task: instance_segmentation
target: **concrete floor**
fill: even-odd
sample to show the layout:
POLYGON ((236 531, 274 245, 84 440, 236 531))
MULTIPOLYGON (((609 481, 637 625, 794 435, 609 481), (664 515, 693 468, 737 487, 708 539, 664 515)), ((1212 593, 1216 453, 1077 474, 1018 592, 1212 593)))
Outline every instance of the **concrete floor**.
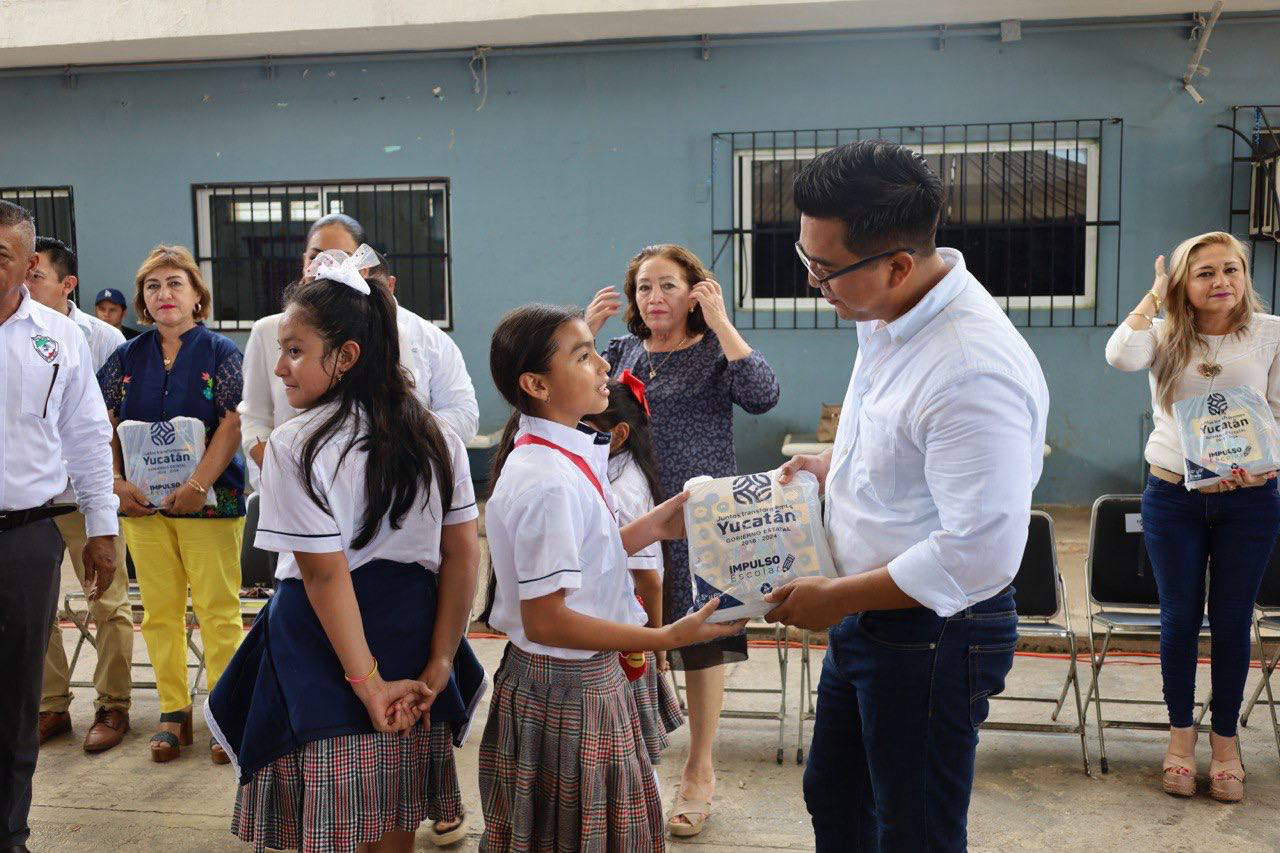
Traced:
MULTIPOLYGON (((970 848, 985 851, 1035 849, 1098 850, 1119 848, 1195 851, 1218 849, 1280 851, 1280 758, 1265 709, 1260 708, 1240 737, 1249 780, 1247 801, 1234 807, 1217 804, 1203 794, 1189 801, 1167 797, 1158 788, 1162 741, 1159 733, 1107 730, 1110 774, 1099 774, 1096 725, 1087 731, 1093 777, 1082 772, 1079 735, 987 731, 982 736, 970 820, 970 848)), ((91 719, 91 689, 80 688, 72 707, 76 733, 45 744, 35 777, 32 850, 112 851, 125 849, 203 851, 248 849, 227 832, 235 784, 229 768, 211 766, 203 749, 193 748, 171 765, 150 764, 146 744, 159 713, 155 691, 135 692, 132 731, 121 746, 97 757, 84 754, 79 741, 91 719)), ((801 794, 802 768, 796 765, 799 649, 789 650, 787 718, 783 765, 776 764, 778 723, 726 718, 718 741, 716 813, 699 839, 669 845, 715 851, 810 850, 814 845, 801 794)), ((1054 508, 1062 567, 1078 628, 1083 628, 1083 567, 1088 510, 1054 508)), ((1020 655, 1009 680, 1007 694, 1055 695, 1067 668, 1064 660, 1020 655)), ((1107 695, 1159 698, 1159 669, 1151 658, 1130 657, 1107 669, 1107 695)), ((482 721, 458 756, 464 799, 472 816, 468 839, 454 849, 475 850, 480 830, 476 754, 482 721)), ((772 647, 754 648, 751 660, 730 668, 729 685, 777 685, 778 663, 772 647)), ((687 729, 679 730, 659 770, 666 802, 670 803, 687 744, 687 729)), ((1047 721, 1048 705, 996 701, 991 719, 1019 722, 1047 721)), ((731 705, 759 710, 777 709, 776 697, 731 695, 731 705)), ((503 641, 476 639, 477 652, 490 671, 496 667, 503 641)), ((92 652, 83 655, 75 677, 91 676, 92 652)), ((1133 716, 1158 722, 1160 707, 1136 710, 1133 716)), ((196 744, 208 742, 203 721, 197 721, 196 744)), ((1201 772, 1208 766, 1207 741, 1201 739, 1201 772)), ((145 647, 139 636, 135 660, 146 661, 145 647)), ((1207 688, 1208 667, 1200 668, 1201 693, 1207 688)), ((1076 719, 1071 701, 1061 719, 1076 719)), ((1249 678, 1248 693, 1259 678, 1256 669, 1249 678)), ((821 651, 813 653, 815 676, 821 651)), ((70 649, 74 634, 63 632, 70 649)))

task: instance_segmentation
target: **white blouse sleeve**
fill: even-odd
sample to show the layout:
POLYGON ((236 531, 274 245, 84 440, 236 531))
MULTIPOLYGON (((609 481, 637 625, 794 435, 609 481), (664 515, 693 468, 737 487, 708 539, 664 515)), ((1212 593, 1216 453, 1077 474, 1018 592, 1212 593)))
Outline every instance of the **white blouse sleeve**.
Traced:
POLYGON ((1265 393, 1267 401, 1276 419, 1280 422, 1280 346, 1274 345, 1275 350, 1272 356, 1267 375, 1267 385, 1265 393))
POLYGON ((520 601, 539 598, 563 589, 577 589, 581 587, 580 544, 584 535, 584 524, 575 494, 569 484, 552 480, 532 486, 511 501, 506 526, 512 533, 514 552, 518 556, 515 567, 520 601))
MULTIPOLYGON (((1107 362, 1113 367, 1122 371, 1132 372, 1151 368, 1155 352, 1156 334, 1157 326, 1153 324, 1151 328, 1144 330, 1134 330, 1121 321, 1108 341, 1105 352, 1107 362)), ((1160 323, 1160 319, 1153 322, 1160 323)))
MULTIPOLYGON (((653 509, 653 502, 651 496, 648 500, 628 483, 620 479, 614 494, 617 505, 618 522, 621 527, 641 517, 653 509)), ((628 556, 626 567, 631 571, 643 570, 656 571, 661 575, 664 569, 660 542, 655 542, 637 552, 628 556)))
POLYGON ((268 441, 274 424, 273 400, 271 394, 272 373, 268 367, 272 346, 276 342, 266 340, 268 334, 264 320, 258 320, 252 327, 245 349, 245 354, 242 365, 243 375, 242 399, 237 408, 241 418, 241 445, 246 457, 258 443, 268 441))
MULTIPOLYGON (((260 549, 275 552, 333 553, 344 551, 337 523, 331 514, 310 498, 302 482, 300 461, 287 445, 288 437, 277 433, 268 440, 264 458, 260 494, 259 520, 254 545, 260 549)), ((311 474, 319 494, 324 495, 329 491, 327 484, 333 480, 333 472, 324 470, 327 455, 322 452, 317 455, 311 474)))
POLYGON ((479 514, 465 445, 452 429, 442 423, 441 428, 450 451, 453 477, 452 497, 450 507, 446 509, 443 520, 443 525, 451 525, 474 521, 479 514))

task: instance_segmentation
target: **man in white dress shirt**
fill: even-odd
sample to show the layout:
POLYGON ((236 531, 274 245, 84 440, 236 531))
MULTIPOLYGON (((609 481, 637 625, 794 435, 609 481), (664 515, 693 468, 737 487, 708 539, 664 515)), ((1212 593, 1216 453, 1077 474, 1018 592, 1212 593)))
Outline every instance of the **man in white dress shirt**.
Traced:
MULTIPOLYGON (((402 361, 413 376, 418 395, 437 418, 451 427, 465 443, 473 439, 478 430, 478 407, 473 386, 459 348, 445 332, 402 306, 397 305, 402 361)), ((271 431, 299 413, 287 403, 282 382, 273 373, 279 356, 278 335, 281 314, 273 314, 255 322, 245 349, 243 398, 239 408, 242 425, 242 448, 258 467, 271 431)), ((336 249, 352 253, 366 240, 364 230, 356 220, 343 214, 331 214, 316 221, 310 228, 303 268, 321 251, 336 249)), ((383 276, 394 294, 396 280, 388 272, 383 276)))
POLYGON ((0 851, 26 851, 32 778, 38 754, 37 718, 45 653, 56 606, 63 542, 53 518, 67 508, 51 505, 70 479, 76 500, 85 517, 88 537, 83 552, 85 583, 92 600, 111 586, 116 569, 114 557, 118 502, 112 490, 111 430, 85 336, 71 319, 34 301, 24 283, 37 264, 34 223, 28 211, 0 199, 0 686, 0 851))
MULTIPOLYGON (((96 688, 95 719, 85 736, 84 749, 89 753, 102 752, 119 744, 128 730, 132 680, 131 671, 134 631, 125 564, 124 536, 116 536, 115 540, 115 565, 120 568, 110 586, 88 608, 96 626, 94 683, 96 688)), ((77 254, 58 239, 36 237, 37 265, 27 278, 27 287, 35 301, 67 315, 83 332, 90 348, 94 374, 125 339, 120 329, 81 310, 70 297, 79 282, 77 254)), ((55 620, 46 657, 39 717, 39 742, 71 731, 71 698, 69 665, 62 640, 62 633, 55 620)), ((85 518, 78 510, 55 519, 81 585, 85 576, 81 555, 87 540, 85 518)), ((70 488, 54 502, 69 503, 74 499, 70 488)))
POLYGON ((801 456, 787 463, 784 480, 798 470, 810 470, 826 485, 826 526, 841 578, 802 578, 775 591, 769 619, 813 630, 830 629, 804 790, 819 850, 964 850, 979 727, 1013 662, 1017 620, 1011 587, 1027 538, 1032 491, 1040 475, 1049 398, 1045 381, 1033 352, 955 250, 934 248, 945 201, 943 187, 922 156, 903 146, 868 139, 824 152, 799 171, 793 188, 802 223, 797 250, 815 287, 843 320, 855 320, 858 349, 833 449, 820 456, 801 456))

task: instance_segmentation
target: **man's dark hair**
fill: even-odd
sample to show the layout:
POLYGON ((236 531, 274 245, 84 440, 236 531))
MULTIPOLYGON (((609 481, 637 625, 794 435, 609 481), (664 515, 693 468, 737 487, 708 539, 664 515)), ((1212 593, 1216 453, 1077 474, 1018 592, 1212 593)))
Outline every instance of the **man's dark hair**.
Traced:
POLYGON ((940 223, 944 202, 943 184, 929 167, 924 157, 906 146, 882 140, 859 140, 828 150, 803 166, 797 173, 793 183, 794 204, 799 212, 812 217, 841 219, 846 225, 845 244, 849 251, 863 257, 902 247, 915 249, 919 255, 929 255, 935 250, 935 234, 940 223))
POLYGON ((70 275, 78 276, 78 262, 76 253, 60 240, 51 237, 37 236, 35 244, 36 253, 47 254, 51 266, 57 274, 60 281, 65 279, 70 275))
POLYGON ((34 244, 35 230, 34 219, 31 213, 24 208, 11 202, 0 199, 0 227, 14 227, 29 231, 34 244))

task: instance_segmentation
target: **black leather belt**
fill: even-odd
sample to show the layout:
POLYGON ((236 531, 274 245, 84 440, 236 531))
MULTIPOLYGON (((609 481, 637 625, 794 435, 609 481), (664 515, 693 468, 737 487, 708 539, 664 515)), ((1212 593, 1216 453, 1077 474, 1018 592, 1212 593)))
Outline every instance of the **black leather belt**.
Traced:
POLYGON ((49 505, 30 509, 5 512, 0 512, 0 534, 38 521, 63 515, 74 511, 76 506, 66 505, 53 506, 49 505))

